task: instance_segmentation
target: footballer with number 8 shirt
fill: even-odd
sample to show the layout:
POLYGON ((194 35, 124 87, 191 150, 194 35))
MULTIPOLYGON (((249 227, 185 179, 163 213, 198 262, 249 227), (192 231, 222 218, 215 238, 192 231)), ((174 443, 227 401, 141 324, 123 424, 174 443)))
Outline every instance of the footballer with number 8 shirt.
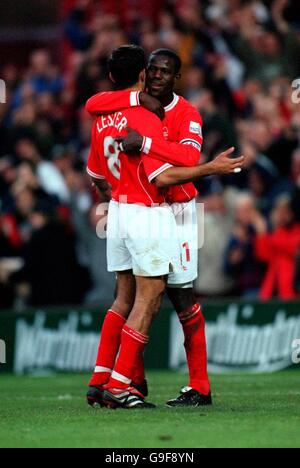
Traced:
MULTIPOLYGON (((168 286, 168 294, 178 314, 184 330, 186 348, 190 374, 190 382, 178 398, 167 403, 171 406, 178 406, 187 405, 196 406, 211 403, 210 386, 207 374, 207 365, 204 318, 199 304, 195 304, 192 286, 192 282, 197 276, 197 221, 195 203, 197 192, 193 184, 180 184, 167 191, 166 200, 174 206, 175 215, 179 213, 178 221, 185 220, 180 229, 182 256, 186 266, 182 272, 169 275, 168 286)), ((166 150, 160 138, 152 138, 148 131, 141 136, 131 130, 128 138, 122 141, 125 151, 129 150, 136 153, 140 150, 145 156, 151 149, 151 154, 165 162, 177 165, 189 165, 194 166, 199 163, 202 144, 202 122, 198 112, 186 101, 173 93, 175 81, 180 77, 179 73, 181 65, 179 57, 173 52, 168 50, 159 50, 152 54, 149 62, 147 86, 151 95, 158 97, 165 107, 164 135, 170 142, 174 142, 171 152, 166 150)), ((154 102, 148 101, 147 94, 127 91, 102 93, 91 98, 87 104, 87 110, 92 114, 97 115, 120 109, 139 106, 142 95, 150 109, 154 102)), ((229 157, 231 150, 226 154, 217 158, 213 164, 207 171, 203 170, 202 176, 217 173, 224 174, 233 172, 242 161, 237 159, 235 167, 229 157)), ((164 187, 196 178, 174 178, 170 171, 159 172, 161 164, 157 161, 157 169, 150 174, 150 180, 155 180, 159 186, 164 187)), ((135 380, 140 380, 144 373, 141 362, 135 380)), ((97 374, 96 369, 90 385, 97 385, 97 374)))
MULTIPOLYGON (((106 406, 133 408, 154 406, 144 401, 144 395, 135 387, 131 385, 138 362, 148 342, 148 335, 153 318, 159 310, 163 293, 165 289, 167 276, 172 271, 180 271, 182 267, 180 263, 180 246, 177 238, 174 234, 176 223, 173 213, 165 198, 166 190, 159 188, 148 180, 154 172, 158 175, 172 166, 161 162, 153 168, 152 157, 127 156, 119 149, 117 139, 126 134, 125 130, 129 125, 142 132, 147 130, 154 137, 158 136, 163 140, 162 124, 154 114, 145 109, 129 107, 113 114, 96 118, 92 130, 92 145, 87 167, 87 171, 95 184, 101 192, 106 192, 110 183, 112 191, 107 224, 107 250, 108 270, 117 273, 118 293, 116 300, 106 316, 102 332, 100 349, 101 359, 97 364, 99 376, 97 387, 102 386, 103 402, 106 406)), ((110 77, 120 88, 144 89, 146 63, 144 51, 139 47, 123 46, 113 52, 109 60, 110 77), (131 67, 130 73, 124 73, 129 63, 131 67)))

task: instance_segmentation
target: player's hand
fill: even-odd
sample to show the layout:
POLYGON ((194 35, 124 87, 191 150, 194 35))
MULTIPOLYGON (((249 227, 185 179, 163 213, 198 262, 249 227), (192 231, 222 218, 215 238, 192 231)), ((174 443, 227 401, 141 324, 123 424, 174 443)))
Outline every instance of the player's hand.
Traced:
POLYGON ((91 0, 77 0, 77 2, 75 4, 75 8, 77 8, 79 10, 86 10, 89 6, 91 2, 91 0))
POLYGON ((290 2, 289 0, 275 0, 272 5, 273 6, 271 8, 273 15, 277 16, 275 17, 282 16, 285 9, 289 6, 290 2))
POLYGON ((236 173, 240 173, 244 165, 245 161, 245 157, 243 156, 236 158, 231 157, 235 150, 235 148, 233 147, 218 155, 211 163, 213 169, 213 173, 219 175, 226 175, 236 173))
POLYGON ((118 142, 120 151, 128 155, 137 155, 140 153, 143 143, 143 137, 139 133, 134 130, 130 128, 126 128, 127 133, 129 134, 125 137, 117 138, 116 141, 118 142))
POLYGON ((254 209, 253 210, 251 214, 251 222, 257 234, 261 234, 259 235, 266 234, 268 231, 268 225, 267 221, 258 210, 254 209))
POLYGON ((145 92, 140 92, 139 97, 140 103, 142 106, 158 116, 161 120, 163 120, 165 116, 165 111, 163 106, 159 100, 149 95, 145 92))

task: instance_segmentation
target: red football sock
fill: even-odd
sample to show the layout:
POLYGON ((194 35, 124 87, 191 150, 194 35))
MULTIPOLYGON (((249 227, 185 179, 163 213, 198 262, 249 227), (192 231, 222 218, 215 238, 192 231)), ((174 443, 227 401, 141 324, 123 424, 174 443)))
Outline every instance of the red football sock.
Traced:
POLYGON ((122 330, 126 321, 126 319, 113 310, 109 310, 106 316, 102 327, 95 370, 89 384, 90 386, 99 385, 103 385, 108 382, 115 364, 116 359, 120 346, 122 330))
POLYGON ((145 376, 144 354, 140 354, 138 358, 138 361, 135 368, 133 377, 132 381, 136 384, 139 385, 143 383, 146 377, 145 376))
POLYGON ((121 342, 120 353, 107 387, 112 388, 127 388, 131 384, 138 361, 142 358, 145 348, 149 341, 148 337, 125 325, 123 328, 121 342))
POLYGON ((195 304, 191 310, 182 312, 179 317, 183 327, 185 338, 185 346, 189 370, 190 378, 189 386, 203 394, 208 395, 210 391, 210 383, 207 371, 207 355, 205 329, 205 320, 199 304, 195 304))

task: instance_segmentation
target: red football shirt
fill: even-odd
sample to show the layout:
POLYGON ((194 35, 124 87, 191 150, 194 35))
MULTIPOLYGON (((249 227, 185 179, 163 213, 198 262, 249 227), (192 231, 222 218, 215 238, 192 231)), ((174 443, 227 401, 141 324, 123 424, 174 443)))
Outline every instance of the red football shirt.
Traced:
MULTIPOLYGON (((192 147, 199 150, 199 163, 203 144, 202 129, 203 122, 199 113, 188 101, 181 97, 174 95, 174 100, 170 105, 165 108, 165 118, 163 122, 163 131, 165 136, 169 141, 192 147)), ((189 183, 187 184, 181 185, 169 188, 167 199, 171 202, 185 202, 194 199, 198 193, 193 183, 189 183)), ((182 157, 182 165, 185 165, 185 156, 183 152, 182 157)))
POLYGON ((162 139, 163 133, 161 121, 152 113, 143 108, 134 108, 132 107, 115 113, 115 114, 99 116, 95 120, 92 131, 92 141, 90 154, 88 159, 87 170, 90 176, 100 179, 105 179, 112 185, 112 198, 116 201, 126 203, 139 203, 149 206, 156 204, 161 204, 166 202, 166 190, 160 189, 150 182, 154 177, 173 166, 151 158, 151 152, 147 156, 143 155, 141 159, 140 155, 129 157, 119 150, 116 138, 126 135, 126 128, 129 127, 141 133, 151 134, 151 137, 162 139))
MULTIPOLYGON (((161 138, 151 138, 148 132, 142 133, 144 136, 148 137, 145 146, 144 153, 148 153, 151 148, 151 155, 156 158, 174 165, 181 166, 194 166, 199 164, 200 160, 203 141, 202 132, 202 119, 198 111, 185 99, 174 94, 174 98, 171 104, 165 108, 165 118, 163 122, 163 131, 165 139, 170 143, 162 142, 161 138)), ((86 105, 87 111, 93 115, 130 106, 134 107, 140 104, 137 92, 123 91, 100 93, 89 99, 86 105)), ((174 187, 170 187, 167 193, 167 200, 169 203, 189 201, 196 197, 198 193, 193 183, 189 183, 174 187)))

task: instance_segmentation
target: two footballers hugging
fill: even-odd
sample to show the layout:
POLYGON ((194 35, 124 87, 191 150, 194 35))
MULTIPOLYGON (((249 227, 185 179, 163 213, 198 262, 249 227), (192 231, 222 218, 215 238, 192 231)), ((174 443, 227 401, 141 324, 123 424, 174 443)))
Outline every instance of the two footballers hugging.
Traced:
POLYGON ((87 171, 105 201, 110 201, 107 228, 107 252, 108 270, 117 274, 117 293, 116 298, 105 318, 101 334, 95 369, 89 384, 87 400, 91 406, 105 406, 113 408, 156 408, 146 400, 148 394, 143 355, 149 340, 149 332, 152 322, 159 311, 165 289, 177 313, 183 328, 189 373, 189 385, 182 389, 178 397, 166 403, 171 407, 212 405, 210 382, 207 372, 207 359, 204 316, 194 297, 193 282, 197 277, 198 239, 196 204, 197 190, 192 182, 204 176, 239 172, 244 162, 244 157, 231 158, 235 148, 229 149, 210 162, 200 165, 202 146, 202 121, 198 111, 184 99, 174 93, 176 82, 180 78, 181 60, 172 50, 160 49, 152 53, 147 66, 144 49, 131 45, 127 45, 114 50, 108 62, 110 76, 116 91, 97 94, 87 102, 86 109, 95 117, 92 132, 92 139, 87 171))

